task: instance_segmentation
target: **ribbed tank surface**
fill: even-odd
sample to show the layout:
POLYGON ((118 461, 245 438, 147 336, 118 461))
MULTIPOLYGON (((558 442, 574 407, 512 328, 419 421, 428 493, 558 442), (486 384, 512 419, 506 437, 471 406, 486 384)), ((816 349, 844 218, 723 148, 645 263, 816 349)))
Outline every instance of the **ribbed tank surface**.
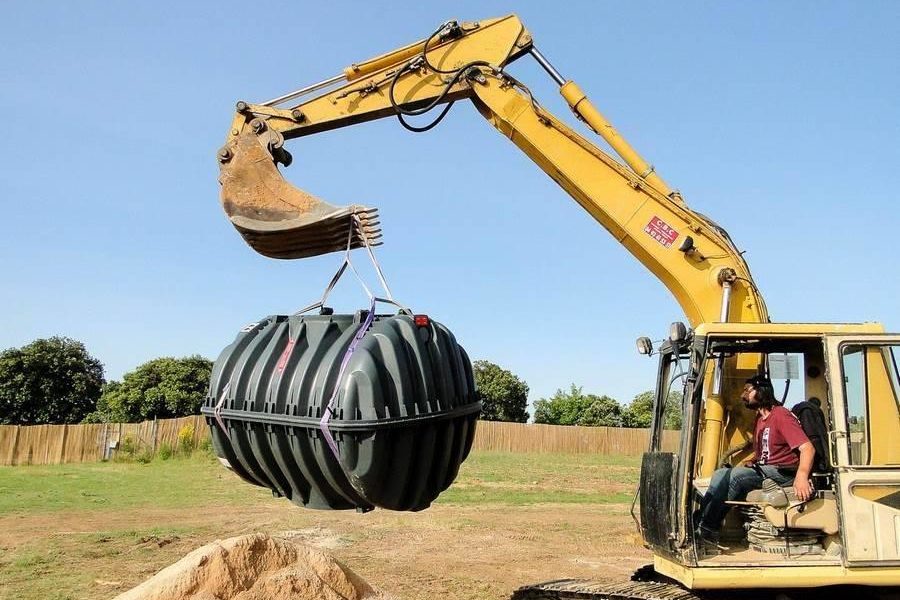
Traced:
POLYGON ((406 511, 423 510, 452 483, 470 450, 481 405, 476 392, 469 358, 448 328, 426 317, 406 315, 377 315, 353 351, 341 375, 341 364, 367 313, 351 315, 270 316, 241 330, 234 342, 221 353, 213 368, 209 393, 203 408, 217 455, 242 478, 309 508, 369 510, 376 507, 406 511), (325 431, 320 423, 333 396, 332 412, 325 431))

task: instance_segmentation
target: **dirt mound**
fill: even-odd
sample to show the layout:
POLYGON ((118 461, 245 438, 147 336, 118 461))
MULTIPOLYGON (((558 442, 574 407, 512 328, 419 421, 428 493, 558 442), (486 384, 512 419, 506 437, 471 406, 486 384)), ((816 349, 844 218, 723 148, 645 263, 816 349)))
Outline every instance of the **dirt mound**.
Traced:
POLYGON ((274 538, 264 534, 254 534, 214 542, 195 550, 135 588, 118 596, 113 600, 392 600, 375 591, 360 577, 324 552, 286 539, 274 538))

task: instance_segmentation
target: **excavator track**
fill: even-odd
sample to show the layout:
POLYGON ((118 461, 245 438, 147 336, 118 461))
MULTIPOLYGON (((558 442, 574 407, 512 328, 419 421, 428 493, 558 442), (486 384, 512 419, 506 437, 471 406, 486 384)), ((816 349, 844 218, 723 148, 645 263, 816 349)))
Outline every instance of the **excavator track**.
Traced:
POLYGON ((900 592, 895 588, 885 588, 842 586, 784 590, 761 589, 723 590, 687 590, 675 581, 655 573, 651 564, 636 570, 629 582, 611 583, 580 579, 562 579, 521 587, 513 593, 510 600, 773 600, 777 599, 806 600, 900 600, 900 592))
POLYGON ((577 579, 564 579, 523 587, 514 593, 511 600, 703 600, 703 596, 700 596, 673 583, 642 581, 633 581, 613 584, 577 579))
POLYGON ((652 565, 645 565, 635 571, 631 577, 631 581, 614 583, 593 581, 582 579, 561 579, 523 587, 514 593, 511 600, 704 600, 703 596, 685 589, 676 582, 655 572, 652 565))

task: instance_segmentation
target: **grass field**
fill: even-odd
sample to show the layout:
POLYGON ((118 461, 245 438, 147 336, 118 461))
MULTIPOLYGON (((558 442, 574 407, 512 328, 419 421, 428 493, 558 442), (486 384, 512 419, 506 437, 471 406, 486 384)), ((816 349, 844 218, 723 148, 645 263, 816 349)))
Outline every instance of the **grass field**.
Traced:
POLYGON ((407 600, 441 597, 451 599, 505 598, 519 584, 568 576, 622 579, 648 556, 627 537, 633 530, 628 512, 638 475, 638 458, 578 455, 474 453, 463 466, 459 479, 431 508, 421 513, 374 512, 365 514, 305 510, 271 496, 270 492, 241 482, 206 454, 147 463, 109 463, 31 467, 0 467, 0 599, 52 599, 109 598, 133 586, 196 547, 217 539, 258 531, 282 535, 325 548, 374 585, 407 600))

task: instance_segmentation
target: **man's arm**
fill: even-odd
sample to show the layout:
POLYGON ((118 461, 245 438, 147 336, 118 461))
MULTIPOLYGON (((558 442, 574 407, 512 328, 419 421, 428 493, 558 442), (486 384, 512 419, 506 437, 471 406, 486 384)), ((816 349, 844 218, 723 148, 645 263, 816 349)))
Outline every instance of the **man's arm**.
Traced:
POLYGON ((810 480, 810 475, 815 454, 815 449, 811 442, 807 441, 799 446, 798 450, 800 454, 798 467, 793 486, 794 492, 798 499, 805 502, 812 496, 813 490, 810 480))

